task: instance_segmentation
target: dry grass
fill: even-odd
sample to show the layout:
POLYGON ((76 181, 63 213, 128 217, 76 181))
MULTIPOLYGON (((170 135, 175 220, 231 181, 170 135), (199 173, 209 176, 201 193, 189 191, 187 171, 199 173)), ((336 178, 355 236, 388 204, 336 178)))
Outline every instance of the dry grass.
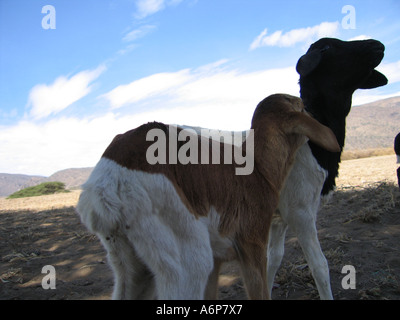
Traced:
POLYGON ((341 201, 342 204, 346 204, 350 212, 347 220, 343 223, 349 223, 355 220, 359 220, 366 223, 379 222, 381 215, 394 209, 396 205, 396 197, 395 193, 397 190, 393 187, 393 183, 384 181, 366 185, 365 186, 347 187, 337 189, 344 192, 341 201), (349 209, 354 207, 353 212, 349 209))
POLYGON ((341 162, 339 170, 339 176, 336 182, 338 187, 342 189, 348 187, 350 188, 367 187, 376 183, 385 181, 389 183, 393 183, 397 184, 397 180, 396 171, 399 165, 400 164, 396 164, 396 157, 393 153, 392 155, 388 155, 376 157, 363 158, 345 161, 341 162))
POLYGON ((381 148, 379 149, 372 149, 352 150, 344 150, 344 151, 341 158, 343 161, 348 160, 352 160, 356 159, 374 157, 388 155, 394 155, 394 151, 393 148, 381 148))
POLYGON ((0 212, 13 211, 26 211, 37 212, 47 210, 51 210, 58 209, 66 207, 76 206, 80 194, 80 190, 74 190, 68 193, 65 193, 49 195, 33 197, 22 198, 12 199, 0 198, 0 212))

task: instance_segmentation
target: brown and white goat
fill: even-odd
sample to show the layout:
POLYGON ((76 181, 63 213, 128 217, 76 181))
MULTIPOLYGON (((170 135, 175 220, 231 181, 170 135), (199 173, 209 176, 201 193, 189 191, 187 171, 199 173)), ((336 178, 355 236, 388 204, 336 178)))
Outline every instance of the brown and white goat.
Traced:
MULTIPOLYGON (((300 98, 281 94, 266 97, 257 107, 253 115, 251 131, 254 137, 254 170, 248 175, 235 175, 236 163, 204 164, 170 164, 171 154, 167 154, 167 164, 150 164, 146 157, 147 151, 153 143, 147 140, 148 131, 155 129, 164 131, 167 136, 166 144, 177 143, 178 149, 185 143, 168 135, 170 126, 160 123, 148 123, 114 138, 85 184, 77 208, 83 222, 90 230, 98 235, 106 249, 115 276, 114 299, 143 299, 156 297, 160 299, 203 299, 207 283, 214 264, 214 259, 220 261, 236 258, 240 261, 243 278, 250 299, 269 299, 266 276, 266 252, 269 228, 272 216, 278 206, 279 194, 294 159, 297 149, 309 139, 330 151, 337 152, 340 148, 332 131, 304 113, 304 107, 300 98), (226 250, 233 247, 235 251, 226 250)), ((199 147, 205 145, 202 137, 196 136, 198 140, 198 160, 202 151, 199 147)), ((220 150, 227 146, 219 142, 220 150)), ((181 129, 177 129, 178 136, 181 129)))

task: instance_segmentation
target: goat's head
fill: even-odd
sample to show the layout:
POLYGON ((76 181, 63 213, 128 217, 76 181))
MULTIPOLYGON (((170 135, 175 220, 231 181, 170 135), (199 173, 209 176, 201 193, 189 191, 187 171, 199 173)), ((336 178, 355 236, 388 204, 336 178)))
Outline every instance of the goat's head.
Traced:
MULTIPOLYGON (((343 41, 331 38, 322 38, 310 46, 309 51, 298 60, 296 69, 300 75, 301 96, 306 106, 306 110, 312 114, 315 119, 332 129, 341 147, 344 147, 345 137, 346 118, 351 108, 353 92, 357 89, 372 89, 387 84, 387 78, 375 69, 383 59, 385 47, 381 42, 374 40, 350 41, 343 41)), ((321 194, 326 194, 333 189, 338 171, 341 152, 333 154, 310 142, 311 149, 319 164, 329 172, 321 194)))
POLYGON ((300 76, 300 85, 305 87, 312 86, 309 90, 302 90, 302 97, 305 101, 307 108, 311 108, 311 113, 313 106, 308 100, 320 99, 316 105, 325 106, 329 105, 329 101, 335 101, 335 110, 331 110, 330 118, 336 115, 340 117, 346 117, 350 110, 352 93, 357 89, 369 89, 378 87, 387 84, 387 78, 375 69, 383 59, 385 47, 381 42, 374 40, 344 41, 331 38, 322 38, 310 46, 309 51, 299 59, 296 69, 300 76), (338 108, 337 99, 342 100, 340 104, 345 108, 338 108), (317 96, 311 97, 308 91, 312 91, 317 96))

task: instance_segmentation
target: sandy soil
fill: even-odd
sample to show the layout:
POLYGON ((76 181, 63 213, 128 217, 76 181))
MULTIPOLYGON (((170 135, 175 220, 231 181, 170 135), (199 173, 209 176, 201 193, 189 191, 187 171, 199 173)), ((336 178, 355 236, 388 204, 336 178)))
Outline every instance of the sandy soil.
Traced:
MULTIPOLYGON (((11 200, 0 199, 0 299, 109 299, 112 289, 112 274, 107 264, 104 250, 96 237, 87 232, 74 211, 79 195, 79 190, 64 194, 11 200), (42 286, 42 281, 47 274, 41 272, 45 265, 54 265, 56 272, 56 288, 45 290, 42 286)), ((319 239, 329 263, 334 299, 400 299, 400 192, 397 185, 395 155, 363 159, 343 161, 340 168, 340 176, 337 182, 338 188, 330 203, 321 208, 318 218, 319 239), (342 289, 341 282, 344 276, 341 272, 343 265, 353 265, 356 270, 356 289, 342 289)), ((318 293, 308 267, 296 238, 289 230, 286 241, 285 256, 276 278, 272 299, 318 299, 318 293)), ((246 298, 237 263, 229 263, 224 266, 219 279, 219 295, 221 299, 242 299, 246 298)))

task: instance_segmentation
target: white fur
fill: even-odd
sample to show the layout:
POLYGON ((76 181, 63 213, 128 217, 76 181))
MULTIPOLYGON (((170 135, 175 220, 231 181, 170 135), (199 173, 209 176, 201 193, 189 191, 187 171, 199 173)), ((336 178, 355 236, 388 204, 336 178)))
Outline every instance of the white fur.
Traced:
POLYGON ((320 207, 322 187, 327 176, 327 171, 320 167, 313 155, 309 147, 306 143, 298 150, 295 161, 280 195, 278 210, 278 214, 272 223, 269 237, 268 258, 268 289, 272 291, 273 282, 276 272, 280 265, 284 252, 284 248, 285 236, 288 226, 295 232, 316 283, 319 294, 321 299, 333 299, 330 283, 329 270, 327 261, 321 249, 316 226, 317 213, 320 207))
POLYGON ((116 277, 112 299, 145 299, 154 298, 163 299, 202 299, 209 275, 213 268, 213 250, 215 255, 225 259, 232 244, 229 239, 220 238, 217 230, 219 215, 212 209, 207 218, 196 219, 188 210, 182 202, 171 182, 163 174, 152 174, 124 168, 113 161, 102 158, 96 166, 92 174, 86 183, 77 208, 83 222, 90 230, 98 235, 108 252, 108 258, 116 277))

